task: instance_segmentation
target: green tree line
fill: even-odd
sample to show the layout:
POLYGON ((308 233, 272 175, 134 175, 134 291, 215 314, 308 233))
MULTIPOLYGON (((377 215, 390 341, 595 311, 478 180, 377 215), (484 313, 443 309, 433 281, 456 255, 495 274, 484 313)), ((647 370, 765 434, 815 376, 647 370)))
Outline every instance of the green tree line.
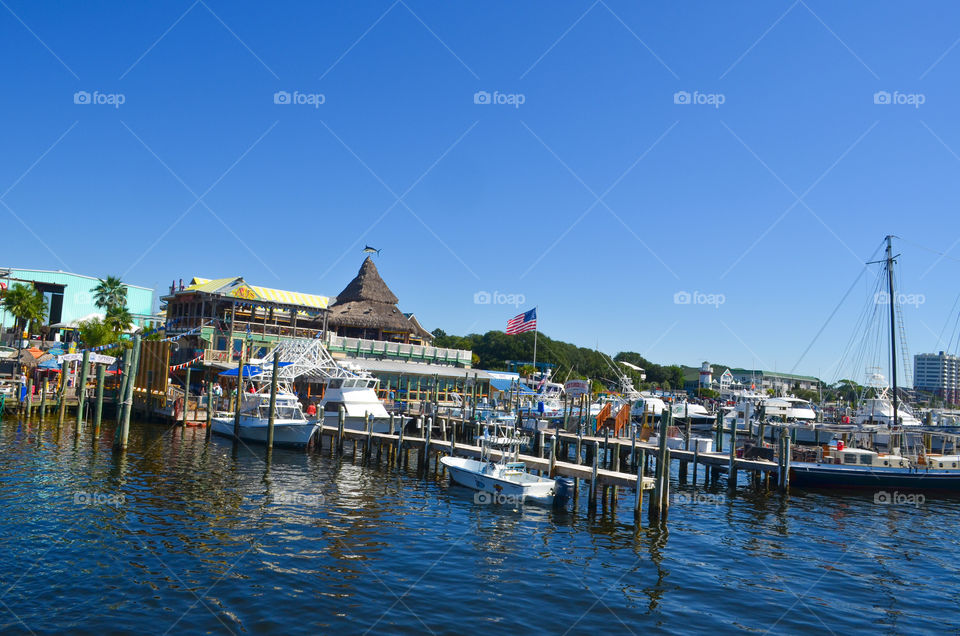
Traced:
MULTIPOLYGON (((534 338, 535 334, 531 332, 517 335, 506 335, 502 330, 464 336, 449 335, 440 328, 433 331, 435 346, 473 351, 474 365, 479 368, 493 370, 507 370, 509 361, 531 362, 533 358, 534 338)), ((599 352, 550 338, 540 332, 537 336, 537 361, 555 365, 553 379, 562 382, 568 379, 586 379, 599 380, 609 387, 614 389, 618 378, 605 355, 599 352)), ((617 365, 618 371, 630 377, 637 388, 658 387, 674 389, 683 387, 683 369, 677 365, 663 366, 652 363, 636 352, 619 352, 613 360, 628 362, 645 370, 646 380, 641 382, 639 373, 623 365, 617 365)))

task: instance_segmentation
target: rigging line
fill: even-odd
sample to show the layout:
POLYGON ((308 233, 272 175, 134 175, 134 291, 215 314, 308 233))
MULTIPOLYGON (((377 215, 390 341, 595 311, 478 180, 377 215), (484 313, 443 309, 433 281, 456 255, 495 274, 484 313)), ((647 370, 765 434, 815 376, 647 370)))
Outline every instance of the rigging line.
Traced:
POLYGON ((960 330, 957 329, 960 327, 960 312, 958 312, 948 345, 946 351, 954 351, 958 348, 960 348, 960 330), (954 343, 956 338, 957 339, 956 346, 954 343))
POLYGON ((836 374, 849 371, 848 377, 852 379, 860 376, 857 370, 861 365, 869 350, 868 344, 871 340, 871 332, 875 329, 877 320, 876 316, 878 308, 876 300, 881 289, 883 281, 882 270, 877 271, 872 288, 873 302, 866 302, 861 309, 843 353, 836 367, 836 374), (853 368, 848 367, 849 363, 853 368))
MULTIPOLYGON (((793 367, 790 372, 794 373, 799 365, 840 308, 866 271, 868 271, 868 267, 864 265, 857 277, 848 289, 841 300, 828 317, 810 343, 801 355, 793 367)), ((871 256, 871 260, 876 254, 876 250, 871 256)))
MULTIPOLYGON (((960 294, 959 292, 948 314, 945 323, 938 336, 937 345, 939 349, 945 329, 950 322, 950 318, 955 315, 954 313, 960 300, 960 294)), ((953 336, 953 332, 951 332, 951 338, 948 344, 952 346, 953 336)), ((960 321, 960 314, 957 314, 958 321, 960 321)), ((952 349, 949 345, 947 349, 950 352, 952 349)), ((956 324, 955 322, 954 330, 956 330, 956 324)))
POLYGON ((906 239, 902 237, 896 236, 900 241, 911 245, 918 248, 926 250, 944 258, 946 258, 955 261, 960 262, 960 258, 949 256, 946 252, 942 252, 925 246, 906 239))

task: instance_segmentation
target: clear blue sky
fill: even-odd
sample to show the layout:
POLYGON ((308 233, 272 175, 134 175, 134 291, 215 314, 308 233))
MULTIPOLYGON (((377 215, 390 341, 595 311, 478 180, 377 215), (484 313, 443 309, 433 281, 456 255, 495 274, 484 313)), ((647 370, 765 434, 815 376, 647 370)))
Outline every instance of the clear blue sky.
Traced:
POLYGON ((862 281, 797 368, 799 357, 887 233, 902 236, 902 290, 924 298, 905 309, 910 353, 935 350, 957 294, 960 182, 960 122, 957 118, 960 8, 954 3, 710 2, 639 5, 634 2, 370 2, 298 3, 197 2, 53 4, 3 0, 0 15, 2 264, 114 275, 163 290, 174 277, 242 275, 254 283, 335 296, 358 270, 364 243, 383 249, 376 263, 406 311, 415 311, 426 327, 457 333, 503 328, 510 316, 536 304, 544 333, 603 351, 636 350, 657 362, 697 364, 703 359, 835 377, 834 365, 872 288, 862 281), (524 295, 522 306, 473 303, 478 291, 524 295), (724 295, 722 306, 673 303, 681 291, 724 295), (320 96, 323 104, 275 104, 278 91, 320 96), (79 90, 109 102, 122 94, 122 105, 74 103, 79 90), (523 104, 474 103, 478 90, 523 104), (674 103, 677 91, 720 104, 674 103), (875 104, 876 91, 889 91, 892 100, 924 103, 875 104))

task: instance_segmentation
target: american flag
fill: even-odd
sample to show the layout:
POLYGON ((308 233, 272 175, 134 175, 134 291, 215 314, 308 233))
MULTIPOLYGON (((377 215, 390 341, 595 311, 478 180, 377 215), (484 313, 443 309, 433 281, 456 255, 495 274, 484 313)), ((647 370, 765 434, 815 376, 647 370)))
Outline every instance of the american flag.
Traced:
POLYGON ((506 335, 513 335, 536 330, 536 307, 513 318, 508 321, 506 331, 506 335))

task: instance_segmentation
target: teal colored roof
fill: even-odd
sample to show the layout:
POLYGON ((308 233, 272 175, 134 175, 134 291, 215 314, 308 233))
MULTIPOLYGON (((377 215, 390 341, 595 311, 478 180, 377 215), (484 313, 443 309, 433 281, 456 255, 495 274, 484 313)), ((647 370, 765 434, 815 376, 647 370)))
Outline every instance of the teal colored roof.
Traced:
POLYGON ((760 370, 755 370, 739 368, 730 368, 731 374, 740 376, 753 374, 757 376, 776 377, 788 379, 801 380, 815 382, 820 382, 818 378, 811 376, 800 375, 788 373, 760 370))

